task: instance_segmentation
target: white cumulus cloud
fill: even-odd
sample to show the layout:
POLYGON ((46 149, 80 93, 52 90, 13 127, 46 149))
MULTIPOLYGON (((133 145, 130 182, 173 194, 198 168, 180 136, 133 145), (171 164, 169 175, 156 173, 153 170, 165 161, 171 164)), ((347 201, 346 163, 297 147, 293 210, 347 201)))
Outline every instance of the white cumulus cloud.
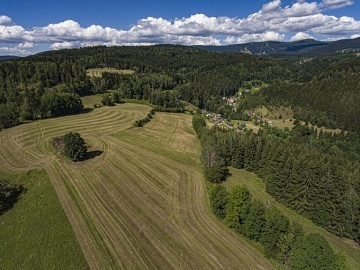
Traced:
POLYGON ((354 0, 323 0, 321 6, 330 9, 335 9, 344 7, 349 6, 354 4, 354 0))
POLYGON ((284 34, 281 34, 271 31, 263 33, 248 34, 245 34, 239 37, 229 36, 225 39, 226 44, 239 43, 257 42, 268 41, 283 41, 283 40, 285 36, 284 34))
POLYGON ((25 50, 21 49, 17 47, 0 47, 0 54, 9 55, 13 55, 24 56, 29 54, 29 52, 25 50))
POLYGON ((307 33, 301 32, 296 33, 294 36, 293 35, 290 39, 291 42, 296 41, 307 39, 313 39, 315 38, 307 33))
POLYGON ((18 44, 18 46, 16 47, 23 49, 27 49, 34 48, 35 44, 34 46, 34 43, 30 42, 25 42, 18 44))
POLYGON ((0 25, 12 25, 13 23, 11 18, 5 15, 0 15, 0 25))
POLYGON ((0 15, 0 44, 19 50, 31 50, 35 51, 38 45, 45 47, 44 43, 51 49, 57 49, 97 45, 145 45, 161 43, 167 43, 191 45, 199 44, 204 45, 218 45, 259 41, 283 41, 286 36, 290 36, 292 41, 307 38, 315 38, 325 40, 337 39, 341 37, 350 38, 356 36, 360 33, 360 21, 348 16, 339 17, 324 14, 323 11, 351 5, 355 2, 351 0, 324 0, 320 3, 303 0, 296 1, 291 5, 284 6, 281 0, 274 0, 262 5, 259 11, 242 18, 222 16, 218 17, 211 17, 204 14, 194 14, 188 17, 170 19, 151 17, 139 19, 130 29, 119 29, 98 25, 83 26, 74 20, 68 20, 56 23, 51 23, 45 26, 38 26, 28 29, 14 23, 13 19, 5 15, 0 15))
POLYGON ((62 49, 73 48, 80 47, 80 43, 78 42, 74 42, 65 41, 61 42, 56 42, 51 45, 50 46, 51 49, 58 50, 62 49))
POLYGON ((0 25, 0 42, 9 41, 11 42, 22 41, 26 38, 26 32, 24 28, 20 26, 14 25, 9 26, 5 25, 0 25))
POLYGON ((279 0, 274 0, 274 1, 267 3, 263 5, 261 10, 263 13, 272 12, 280 9, 281 1, 279 0))
POLYGON ((302 3, 296 3, 294 4, 290 7, 286 7, 284 8, 282 14, 283 12, 284 17, 301 17, 315 14, 319 12, 318 4, 315 2, 310 3, 304 2, 302 3))

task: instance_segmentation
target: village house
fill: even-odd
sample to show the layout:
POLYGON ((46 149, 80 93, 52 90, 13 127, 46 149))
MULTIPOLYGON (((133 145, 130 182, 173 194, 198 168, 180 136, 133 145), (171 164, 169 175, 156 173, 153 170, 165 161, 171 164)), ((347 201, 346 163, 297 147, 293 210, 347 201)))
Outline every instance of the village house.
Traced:
POLYGON ((236 97, 232 97, 229 99, 227 99, 227 104, 231 106, 234 106, 235 105, 237 100, 236 97))
POLYGON ((221 119, 221 114, 219 114, 213 113, 212 116, 214 120, 218 120, 221 119))
POLYGON ((262 122, 263 118, 262 120, 262 117, 258 116, 257 115, 256 120, 258 123, 262 122))

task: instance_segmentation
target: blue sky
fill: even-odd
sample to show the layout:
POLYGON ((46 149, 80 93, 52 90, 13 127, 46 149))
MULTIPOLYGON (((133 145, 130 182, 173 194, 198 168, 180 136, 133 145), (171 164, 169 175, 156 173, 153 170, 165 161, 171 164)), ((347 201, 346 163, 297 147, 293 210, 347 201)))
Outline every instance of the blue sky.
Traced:
POLYGON ((292 0, 247 1, 235 0, 214 1, 210 0, 191 0, 173 1, 155 0, 149 1, 121 0, 117 1, 69 0, 58 1, 0 0, 0 55, 27 55, 46 50, 99 45, 146 45, 160 43, 166 43, 192 45, 198 44, 209 45, 224 45, 250 42, 274 40, 281 41, 293 41, 308 38, 314 38, 320 40, 335 40, 345 38, 355 38, 360 36, 360 0, 322 0, 318 1, 292 0))

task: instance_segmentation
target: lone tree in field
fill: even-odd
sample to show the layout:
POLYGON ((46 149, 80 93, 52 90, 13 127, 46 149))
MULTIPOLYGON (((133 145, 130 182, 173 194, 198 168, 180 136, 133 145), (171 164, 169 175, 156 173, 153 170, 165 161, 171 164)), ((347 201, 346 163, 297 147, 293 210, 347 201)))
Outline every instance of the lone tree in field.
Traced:
POLYGON ((75 132, 71 132, 69 133, 64 135, 63 139, 64 145, 64 154, 68 157, 74 161, 78 161, 83 159, 85 156, 87 152, 87 147, 84 140, 80 135, 80 134, 75 132))

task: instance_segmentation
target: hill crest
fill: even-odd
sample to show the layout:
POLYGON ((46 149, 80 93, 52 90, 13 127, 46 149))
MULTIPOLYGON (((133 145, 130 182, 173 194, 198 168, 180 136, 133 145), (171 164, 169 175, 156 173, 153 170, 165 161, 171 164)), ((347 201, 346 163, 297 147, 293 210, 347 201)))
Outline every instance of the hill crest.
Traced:
POLYGON ((290 42, 271 41, 259 42, 254 42, 241 44, 237 44, 224 46, 206 46, 200 45, 195 47, 208 51, 215 52, 246 52, 257 55, 284 54, 331 54, 351 52, 355 52, 360 51, 360 38, 353 39, 345 39, 331 42, 325 41, 319 41, 312 39, 306 39, 298 41, 290 42))

